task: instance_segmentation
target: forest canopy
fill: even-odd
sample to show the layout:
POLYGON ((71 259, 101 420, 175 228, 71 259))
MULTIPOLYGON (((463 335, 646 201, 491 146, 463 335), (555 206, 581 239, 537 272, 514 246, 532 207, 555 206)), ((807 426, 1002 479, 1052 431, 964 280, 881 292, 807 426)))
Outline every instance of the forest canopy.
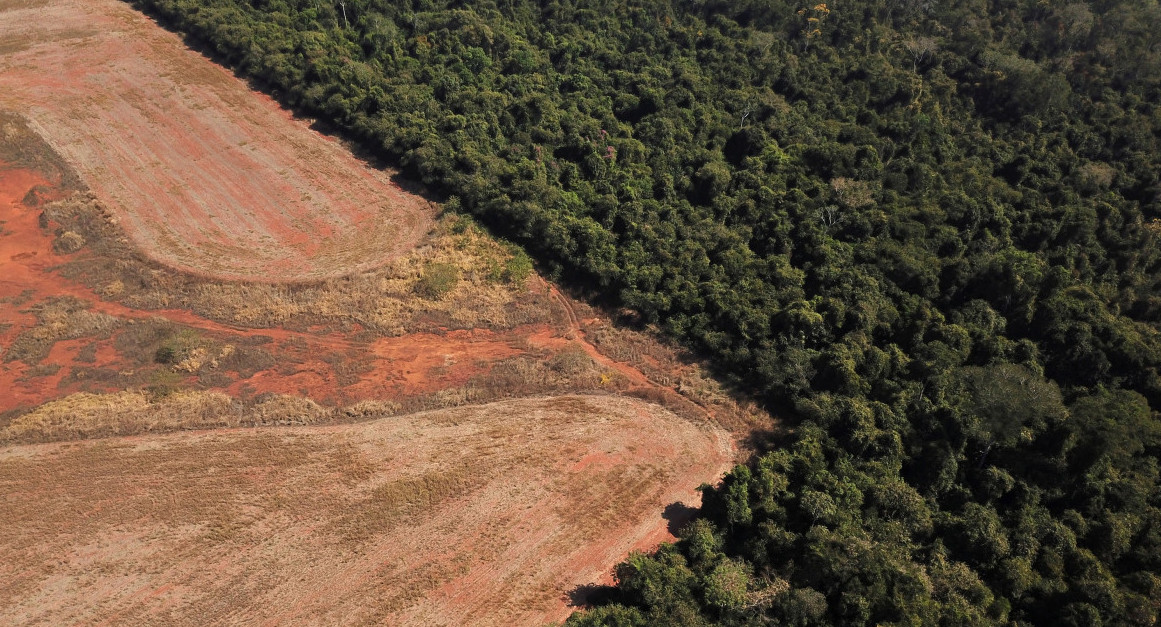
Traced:
POLYGON ((1159 485, 1161 362, 1161 5, 1147 1, 969 0, 856 0, 819 4, 766 0, 136 0, 135 4, 199 42, 289 105, 319 117, 449 197, 447 203, 522 245, 564 281, 593 290, 710 358, 728 377, 786 417, 788 432, 778 445, 704 491, 704 508, 679 543, 622 563, 608 603, 569 619, 574 625, 991 625, 1154 625, 1161 610, 1161 489, 1159 485))

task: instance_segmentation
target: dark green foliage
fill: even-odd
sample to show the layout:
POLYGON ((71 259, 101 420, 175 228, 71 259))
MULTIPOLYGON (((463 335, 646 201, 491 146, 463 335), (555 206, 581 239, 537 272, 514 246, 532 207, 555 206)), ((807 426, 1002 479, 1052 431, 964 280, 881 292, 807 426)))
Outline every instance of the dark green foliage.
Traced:
POLYGON ((155 352, 154 361, 159 364, 170 365, 178 364, 189 357, 194 350, 205 344, 204 340, 195 333, 187 330, 170 335, 162 341, 155 352))
MULTIPOLYGON (((315 0, 137 0, 291 104, 319 116, 451 197, 450 203, 525 248, 551 272, 594 288, 710 357, 740 385, 781 408, 794 427, 784 444, 706 492, 702 519, 680 544, 622 564, 615 603, 573 618, 575 625, 730 624, 830 625, 1153 624, 1161 607, 1161 495, 1158 484, 1161 323, 1161 11, 1156 2, 935 2, 859 0, 827 7, 770 0, 482 0, 347 0, 344 12, 315 0)), ((528 265, 519 257, 495 277, 517 281, 528 265)))

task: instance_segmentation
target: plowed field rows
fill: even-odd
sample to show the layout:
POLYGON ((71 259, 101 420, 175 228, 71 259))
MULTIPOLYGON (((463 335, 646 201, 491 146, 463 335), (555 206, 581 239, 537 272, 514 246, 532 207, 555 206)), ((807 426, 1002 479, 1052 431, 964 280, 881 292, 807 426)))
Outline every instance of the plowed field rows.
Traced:
POLYGON ((597 580, 640 539, 659 526, 665 505, 696 500, 691 487, 723 470, 732 455, 721 433, 702 429, 654 405, 628 399, 568 396, 511 401, 333 427, 227 430, 10 447, 0 457, 0 623, 9 624, 352 624, 541 624, 567 616, 567 591, 597 580))
POLYGON ((402 191, 389 173, 367 165, 119 0, 0 0, 0 624, 246 625, 537 625, 565 618, 593 583, 611 583, 611 568, 632 550, 656 547, 700 499, 693 486, 717 480, 738 457, 732 441, 761 420, 671 349, 577 305, 538 277, 488 278, 511 254, 484 233, 450 230, 425 199, 402 191), (441 297, 421 288, 439 253, 458 274, 456 288, 441 297))
POLYGON ((136 245, 154 259, 177 269, 218 278, 300 282, 374 267, 411 248, 430 226, 432 212, 426 200, 399 189, 389 173, 366 166, 333 140, 319 134, 226 71, 186 47, 180 40, 119 0, 0 0, 0 107, 28 117, 36 129, 113 210, 136 245))

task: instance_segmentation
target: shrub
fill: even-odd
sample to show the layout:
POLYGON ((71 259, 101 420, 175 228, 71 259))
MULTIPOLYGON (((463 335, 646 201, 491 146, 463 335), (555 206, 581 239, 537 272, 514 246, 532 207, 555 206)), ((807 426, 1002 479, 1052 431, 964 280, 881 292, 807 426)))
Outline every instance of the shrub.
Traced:
POLYGON ((505 263, 503 275, 504 280, 510 284, 517 285, 523 284, 531 275, 533 271, 533 264, 531 258, 521 249, 513 245, 511 248, 512 255, 505 263))
POLYGON ((417 287, 417 292, 422 296, 433 299, 442 299, 455 288, 460 279, 459 271, 454 265, 445 263, 431 263, 425 267, 417 287))

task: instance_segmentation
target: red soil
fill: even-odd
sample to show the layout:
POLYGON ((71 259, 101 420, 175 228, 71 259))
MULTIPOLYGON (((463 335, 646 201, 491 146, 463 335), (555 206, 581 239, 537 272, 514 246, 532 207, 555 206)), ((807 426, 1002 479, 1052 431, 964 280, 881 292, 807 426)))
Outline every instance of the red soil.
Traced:
MULTIPOLYGON (((63 259, 53 251, 51 238, 38 226, 39 211, 22 204, 21 200, 34 187, 52 184, 36 172, 6 167, 0 162, 0 321, 9 326, 0 331, 0 348, 7 349, 19 334, 35 325, 36 318, 27 307, 49 298, 69 295, 88 301, 98 300, 93 293, 84 287, 62 279, 47 270, 63 259)), ((61 394, 56 388, 64 373, 64 369, 54 375, 38 377, 35 381, 24 378, 29 366, 20 362, 0 362, 0 388, 9 391, 0 395, 0 411, 26 406, 34 406, 61 394)), ((61 342, 43 363, 52 364, 61 359, 68 346, 61 342)))
MULTIPOLYGON (((53 252, 51 236, 38 225, 39 210, 19 202, 32 187, 51 183, 36 173, 0 166, 0 219, 4 234, 0 239, 0 319, 12 325, 0 334, 0 346, 8 347, 17 336, 37 324, 30 308, 51 298, 70 296, 88 304, 92 310, 126 320, 143 320, 159 317, 191 328, 225 343, 242 344, 257 336, 272 340, 263 347, 274 355, 279 365, 243 378, 237 373, 224 373, 234 380, 221 389, 233 395, 255 395, 268 392, 306 396, 322 402, 351 402, 363 399, 401 399, 461 386, 499 360, 524 354, 552 352, 579 345, 604 368, 620 372, 633 387, 655 387, 638 370, 605 357, 584 340, 577 320, 565 335, 541 324, 499 333, 484 329, 416 334, 359 342, 339 334, 324 335, 277 329, 240 329, 208 320, 188 311, 174 309, 141 311, 103 300, 87 287, 60 277, 51 269, 67 259, 53 252), (359 366, 354 379, 340 382, 334 366, 336 357, 359 366)), ((29 376, 27 364, 17 361, 0 362, 0 388, 12 390, 9 395, 0 395, 0 411, 33 406, 75 391, 109 391, 121 388, 116 382, 94 382, 67 376, 77 368, 129 371, 141 365, 140 360, 119 354, 113 346, 114 338, 58 341, 40 364, 60 367, 55 373, 29 376), (95 361, 81 362, 77 359, 80 348, 96 342, 95 361)), ((567 300, 554 289, 554 299, 575 319, 567 300)))
MULTIPOLYGON (((444 335, 426 334, 380 339, 373 343, 356 342, 337 334, 322 335, 277 329, 245 330, 223 325, 180 309, 141 311, 103 300, 88 288, 60 276, 51 270, 67 259, 53 252, 51 236, 39 226, 39 209, 26 206, 20 201, 34 186, 48 187, 53 183, 37 173, 0 165, 0 321, 10 325, 0 333, 0 347, 8 348, 16 337, 37 324, 31 307, 57 297, 70 296, 88 304, 91 310, 127 320, 142 320, 159 317, 192 328, 227 343, 241 343, 258 336, 272 339, 270 348, 280 365, 237 380, 224 390, 233 394, 286 393, 326 401, 408 397, 463 384, 491 361, 521 353, 519 332, 501 336, 486 330, 450 332, 444 335), (335 355, 349 355, 349 359, 360 363, 361 378, 356 384, 339 385, 333 364, 323 359, 335 355)), ((19 361, 0 362, 0 388, 11 392, 0 396, 0 412, 39 404, 75 391, 108 391, 120 388, 114 385, 64 380, 73 368, 101 368, 121 371, 135 368, 139 362, 113 349, 113 339, 98 340, 94 362, 79 363, 76 353, 93 338, 58 341, 40 364, 60 367, 55 373, 29 376, 29 366, 19 361)))
MULTIPOLYGON (((664 438, 643 435, 642 428, 655 420, 657 408, 636 404, 633 439, 622 439, 618 447, 560 448, 561 469, 551 472, 577 478, 550 495, 527 495, 509 503, 500 484, 479 493, 469 518, 454 518, 418 529, 419 545, 397 538, 385 539, 372 551, 327 575, 325 587, 300 597, 277 616, 251 606, 251 616, 286 622, 333 611, 335 597, 398 595, 401 574, 385 576, 388 564, 401 564, 399 573, 427 573, 423 564, 442 564, 439 577, 468 568, 400 607, 393 619, 414 624, 443 621, 487 622, 496 616, 518 616, 519 624, 561 619, 572 610, 568 587, 586 583, 612 583, 609 567, 632 550, 647 550, 673 538, 661 508, 672 502, 697 503, 692 486, 717 478, 735 456, 724 434, 712 430, 713 452, 679 453, 655 448, 664 438), (560 535, 561 519, 546 514, 566 493, 580 499, 576 512, 584 512, 611 497, 604 491, 590 503, 575 486, 623 481, 625 468, 651 459, 649 473, 663 472, 665 489, 616 518, 597 523, 617 526, 560 535), (674 461, 690 453, 700 462, 675 476, 674 461), (395 551, 400 545, 415 552, 388 559, 382 551, 395 551), (481 561, 469 558, 485 548, 497 555, 481 561), (573 579, 570 585, 552 578, 566 574, 573 579), (496 526, 507 530, 497 546, 496 526), (538 504, 514 506, 528 497, 538 504)), ((361 342, 339 334, 320 335, 279 329, 239 330, 181 310, 141 311, 102 300, 86 287, 60 277, 52 268, 68 258, 53 253, 50 235, 38 226, 38 211, 19 202, 33 186, 51 184, 35 173, 0 166, 0 319, 13 325, 0 335, 4 347, 37 322, 29 307, 66 294, 90 304, 93 310, 128 320, 162 317, 224 342, 240 343, 261 335, 278 365, 246 377, 228 372, 235 380, 222 389, 234 395, 276 392, 349 403, 361 399, 400 399, 459 386, 501 359, 522 355, 536 356, 579 345, 605 369, 620 371, 633 386, 660 389, 633 367, 608 359, 587 342, 569 301, 554 289, 554 299, 568 315, 570 329, 556 330, 540 325, 500 333, 484 330, 425 333, 361 342), (335 355, 361 365, 355 380, 342 384, 335 370, 335 355)), ((113 348, 115 337, 98 341, 86 364, 77 358, 93 338, 57 341, 40 364, 59 367, 55 372, 35 374, 21 361, 0 362, 0 402, 0 411, 32 406, 77 390, 118 390, 117 381, 93 384, 67 375, 79 367, 124 371, 138 364, 113 348)), ((143 612, 183 611, 191 599, 187 567, 174 566, 153 584, 141 579, 132 587, 107 581, 85 591, 85 598, 117 597, 121 612, 91 614, 113 625, 131 622, 143 612)), ((81 569, 90 560, 129 560, 140 551, 158 552, 148 559, 164 559, 164 548, 138 536, 118 538, 103 534, 100 548, 77 547, 67 560, 81 569)), ((279 538, 292 544, 311 537, 311 526, 279 538)), ((239 576, 233 562, 216 562, 210 569, 239 576)), ((96 504, 85 516, 104 516, 118 506, 96 504)), ((394 473, 410 467, 409 461, 391 463, 394 473)), ((513 450, 511 441, 486 450, 513 450)), ((245 476, 263 477, 262 470, 245 470, 245 476)))
POLYGON ((192 273, 230 279, 298 281, 354 272, 379 265, 411 248, 430 227, 433 211, 426 200, 401 190, 388 173, 368 167, 333 140, 314 131, 225 70, 185 47, 176 35, 163 30, 119 0, 54 0, 0 5, 0 107, 28 116, 33 126, 112 209, 136 245, 155 260, 192 273))

